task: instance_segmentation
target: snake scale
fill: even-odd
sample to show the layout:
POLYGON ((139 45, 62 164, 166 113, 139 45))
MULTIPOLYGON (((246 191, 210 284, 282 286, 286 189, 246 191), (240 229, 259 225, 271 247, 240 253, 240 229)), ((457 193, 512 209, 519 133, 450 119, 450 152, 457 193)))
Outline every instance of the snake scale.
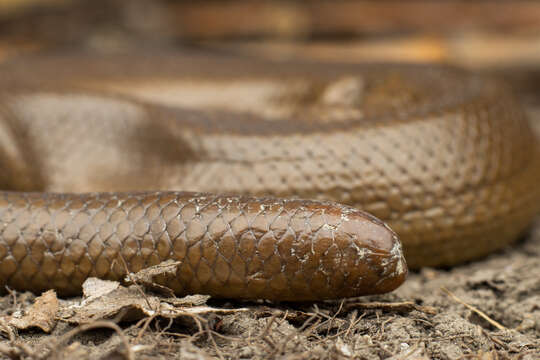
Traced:
POLYGON ((82 282, 91 275, 113 280, 171 258, 180 262, 176 276, 157 279, 179 294, 200 293, 229 298, 285 300, 312 300, 348 297, 390 291, 404 282, 408 267, 448 266, 480 257, 505 246, 522 234, 540 209, 540 165, 537 141, 512 93, 499 83, 454 68, 405 65, 337 65, 265 61, 218 55, 152 52, 144 54, 55 54, 11 60, 0 65, 0 184, 5 191, 0 193, 0 285, 38 292, 54 287, 62 296, 80 293, 82 282))

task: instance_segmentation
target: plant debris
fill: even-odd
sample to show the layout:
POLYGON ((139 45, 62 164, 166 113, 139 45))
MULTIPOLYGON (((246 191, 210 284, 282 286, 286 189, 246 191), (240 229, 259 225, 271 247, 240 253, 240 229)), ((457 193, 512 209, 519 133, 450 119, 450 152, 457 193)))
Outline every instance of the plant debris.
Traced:
POLYGON ((3 316, 0 320, 0 322, 9 324, 9 325, 21 330, 32 328, 38 328, 46 333, 50 333, 56 324, 56 320, 55 317, 59 307, 59 303, 56 294, 53 290, 49 290, 36 298, 34 304, 30 306, 24 311, 17 311, 10 315, 3 316))
POLYGON ((270 359, 383 359, 404 360, 443 359, 472 359, 485 360, 516 359, 531 360, 540 358, 540 252, 540 224, 528 239, 486 259, 447 270, 426 269, 412 274, 404 286, 390 294, 338 301, 307 303, 240 302, 214 299, 204 295, 180 297, 171 296, 169 291, 152 285, 153 279, 166 273, 170 275, 175 263, 161 264, 142 273, 130 274, 127 284, 97 279, 88 279, 83 286, 83 297, 57 299, 53 290, 39 296, 11 291, 0 300, 0 334, 0 358, 23 359, 137 359, 141 358, 188 359, 270 359))

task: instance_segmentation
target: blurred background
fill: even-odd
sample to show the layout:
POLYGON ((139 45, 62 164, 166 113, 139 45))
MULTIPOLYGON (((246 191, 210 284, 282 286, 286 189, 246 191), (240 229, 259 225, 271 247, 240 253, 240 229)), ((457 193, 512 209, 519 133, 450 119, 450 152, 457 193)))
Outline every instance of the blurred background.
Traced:
POLYGON ((280 1, 276 0, 227 0, 219 1, 147 0, 0 0, 0 62, 10 57, 65 48, 80 48, 103 52, 116 52, 134 48, 144 51, 155 46, 185 49, 195 48, 209 51, 231 52, 276 59, 306 59, 330 62, 411 62, 416 63, 435 62, 463 67, 503 78, 512 85, 532 111, 540 107, 540 1, 510 0, 482 1, 449 0, 373 1, 327 0, 280 1))

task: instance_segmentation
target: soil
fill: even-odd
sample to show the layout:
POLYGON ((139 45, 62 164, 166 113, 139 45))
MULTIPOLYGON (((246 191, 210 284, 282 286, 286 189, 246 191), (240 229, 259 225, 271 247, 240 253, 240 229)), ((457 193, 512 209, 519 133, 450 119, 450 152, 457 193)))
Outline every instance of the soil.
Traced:
MULTIPOLYGON (((81 307, 81 298, 59 300, 60 308, 51 318, 50 328, 40 316, 48 311, 38 310, 37 322, 17 330, 10 318, 36 319, 33 294, 12 292, 0 299, 0 333, 0 357, 16 359, 54 359, 69 358, 92 359, 202 359, 211 358, 234 359, 242 358, 327 359, 540 359, 540 224, 536 224, 527 238, 512 246, 483 260, 446 270, 427 269, 411 274, 405 285, 390 294, 343 301, 300 304, 243 303, 202 299, 202 303, 189 305, 178 315, 172 316, 162 311, 141 313, 131 319, 125 316, 125 304, 116 312, 98 313, 96 318, 86 316, 83 320, 63 315, 66 310, 81 307)), ((153 300, 161 296, 165 303, 167 295, 156 295, 149 292, 138 297, 153 300)), ((38 305, 51 304, 51 293, 38 298, 38 305)), ((119 302, 120 294, 104 301, 119 302)))
POLYGON ((233 359, 439 359, 540 359, 540 223, 537 223, 526 237, 517 243, 485 259, 449 269, 427 269, 411 274, 405 284, 394 293, 344 301, 302 304, 255 302, 236 302, 207 299, 171 300, 167 294, 157 294, 138 285, 126 288, 113 284, 114 296, 103 297, 100 306, 87 307, 84 316, 77 313, 89 298, 56 299, 55 293, 47 293, 37 298, 35 294, 14 292, 0 298, 0 358, 13 359, 203 359, 210 358, 233 359))

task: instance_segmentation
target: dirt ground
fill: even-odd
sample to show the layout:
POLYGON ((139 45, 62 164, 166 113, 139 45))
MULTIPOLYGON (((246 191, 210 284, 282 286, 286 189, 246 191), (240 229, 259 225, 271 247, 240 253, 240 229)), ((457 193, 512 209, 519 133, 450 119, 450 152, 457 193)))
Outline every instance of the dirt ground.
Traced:
MULTIPOLYGON (((485 259, 450 269, 425 269, 410 275, 405 285, 390 294, 343 301, 304 304, 220 301, 203 297, 176 299, 162 289, 145 290, 145 279, 139 279, 130 287, 106 283, 90 289, 84 298, 57 299, 54 293, 47 293, 37 298, 34 294, 12 292, 0 299, 0 359, 204 359, 209 358, 232 359, 454 359, 540 359, 540 221, 526 237, 514 245, 485 259)), ((533 123, 540 133, 540 103, 535 89, 528 108, 533 118, 539 119, 533 123)))
POLYGON ((484 260, 447 270, 425 269, 418 273, 412 273, 404 286, 391 294, 344 301, 303 304, 242 303, 212 300, 205 297, 185 299, 171 299, 169 295, 157 295, 137 284, 127 288, 113 284, 113 295, 99 299, 106 291, 96 290, 83 301, 79 298, 57 300, 52 291, 37 299, 30 293, 11 293, 0 299, 0 357, 15 359, 54 359, 69 358, 92 359, 202 359, 210 358, 233 359, 242 358, 321 359, 540 359, 540 222, 533 229, 530 235, 515 245, 484 260))
MULTIPOLYGON (((391 294, 353 299, 341 302, 326 302, 305 304, 219 301, 203 297, 175 298, 162 289, 147 290, 144 279, 137 279, 134 286, 126 287, 113 283, 90 284, 85 298, 57 299, 52 291, 39 297, 30 293, 12 292, 0 298, 0 359, 275 359, 479 359, 483 360, 514 359, 540 359, 540 220, 525 238, 514 245, 485 259, 449 269, 427 269, 411 274, 403 286, 391 294)), ((536 107, 533 112, 540 118, 540 72, 530 39, 526 38, 521 48, 533 58, 534 71, 505 71, 510 82, 515 81, 536 107)), ((501 54, 512 56, 520 53, 513 43, 510 50, 500 45, 495 46, 497 57, 487 50, 487 57, 500 60, 501 54)), ((0 61, 17 52, 0 44, 0 61)), ((30 51, 37 46, 32 39, 26 41, 22 52, 30 51)), ((73 41, 71 31, 59 33, 73 41)), ((355 53, 351 47, 343 46, 349 56, 355 53)), ((48 32, 39 27, 42 33, 57 36, 58 32, 48 32)), ((378 46, 368 48, 367 54, 371 56, 378 46)), ((330 56, 344 55, 332 48, 330 56)), ((516 24, 531 24, 514 17, 516 24)), ((20 25, 14 31, 4 34, 20 34, 20 25)), ((536 124, 540 134, 540 120, 536 124)))
MULTIPOLYGON (((232 359, 435 359, 540 359, 540 221, 526 237, 514 245, 485 259, 450 269, 427 269, 411 274, 403 287, 390 294, 343 301, 304 304, 220 301, 204 297, 174 298, 163 289, 145 290, 149 279, 139 278, 129 287, 108 283, 92 284, 84 298, 58 299, 52 291, 37 298, 34 294, 13 292, 0 298, 0 359, 204 359, 209 358, 232 359)), ((528 107, 533 118, 538 120, 533 123, 540 134, 540 109, 538 96, 533 96, 528 107)))
MULTIPOLYGON (((427 269, 411 274, 405 285, 390 294, 343 301, 304 304, 220 301, 203 297, 174 298, 163 289, 155 288, 148 290, 149 280, 143 276, 128 288, 115 283, 89 284, 85 298, 57 299, 53 291, 36 298, 34 294, 12 292, 0 299, 0 359, 204 359, 209 358, 232 359, 465 359, 540 359, 540 221, 523 240, 510 247, 485 259, 450 269, 427 269)), ((540 107, 530 108, 540 133, 540 107)))
MULTIPOLYGON (((12 292, 0 298, 0 359, 205 359, 209 358, 232 359, 471 359, 491 360, 500 359, 540 359, 540 221, 526 237, 514 245, 485 259, 449 269, 427 269, 411 274, 403 286, 391 294, 339 301, 304 304, 220 301, 203 297, 176 299, 161 289, 146 290, 144 278, 128 288, 118 284, 102 283, 89 290, 84 298, 57 299, 54 293, 46 293, 39 298, 30 293, 12 292)), ((537 95, 528 102, 540 104, 536 88, 529 91, 537 95)), ((540 106, 532 112, 540 119, 540 106)), ((540 120, 535 123, 540 132, 540 120)))

